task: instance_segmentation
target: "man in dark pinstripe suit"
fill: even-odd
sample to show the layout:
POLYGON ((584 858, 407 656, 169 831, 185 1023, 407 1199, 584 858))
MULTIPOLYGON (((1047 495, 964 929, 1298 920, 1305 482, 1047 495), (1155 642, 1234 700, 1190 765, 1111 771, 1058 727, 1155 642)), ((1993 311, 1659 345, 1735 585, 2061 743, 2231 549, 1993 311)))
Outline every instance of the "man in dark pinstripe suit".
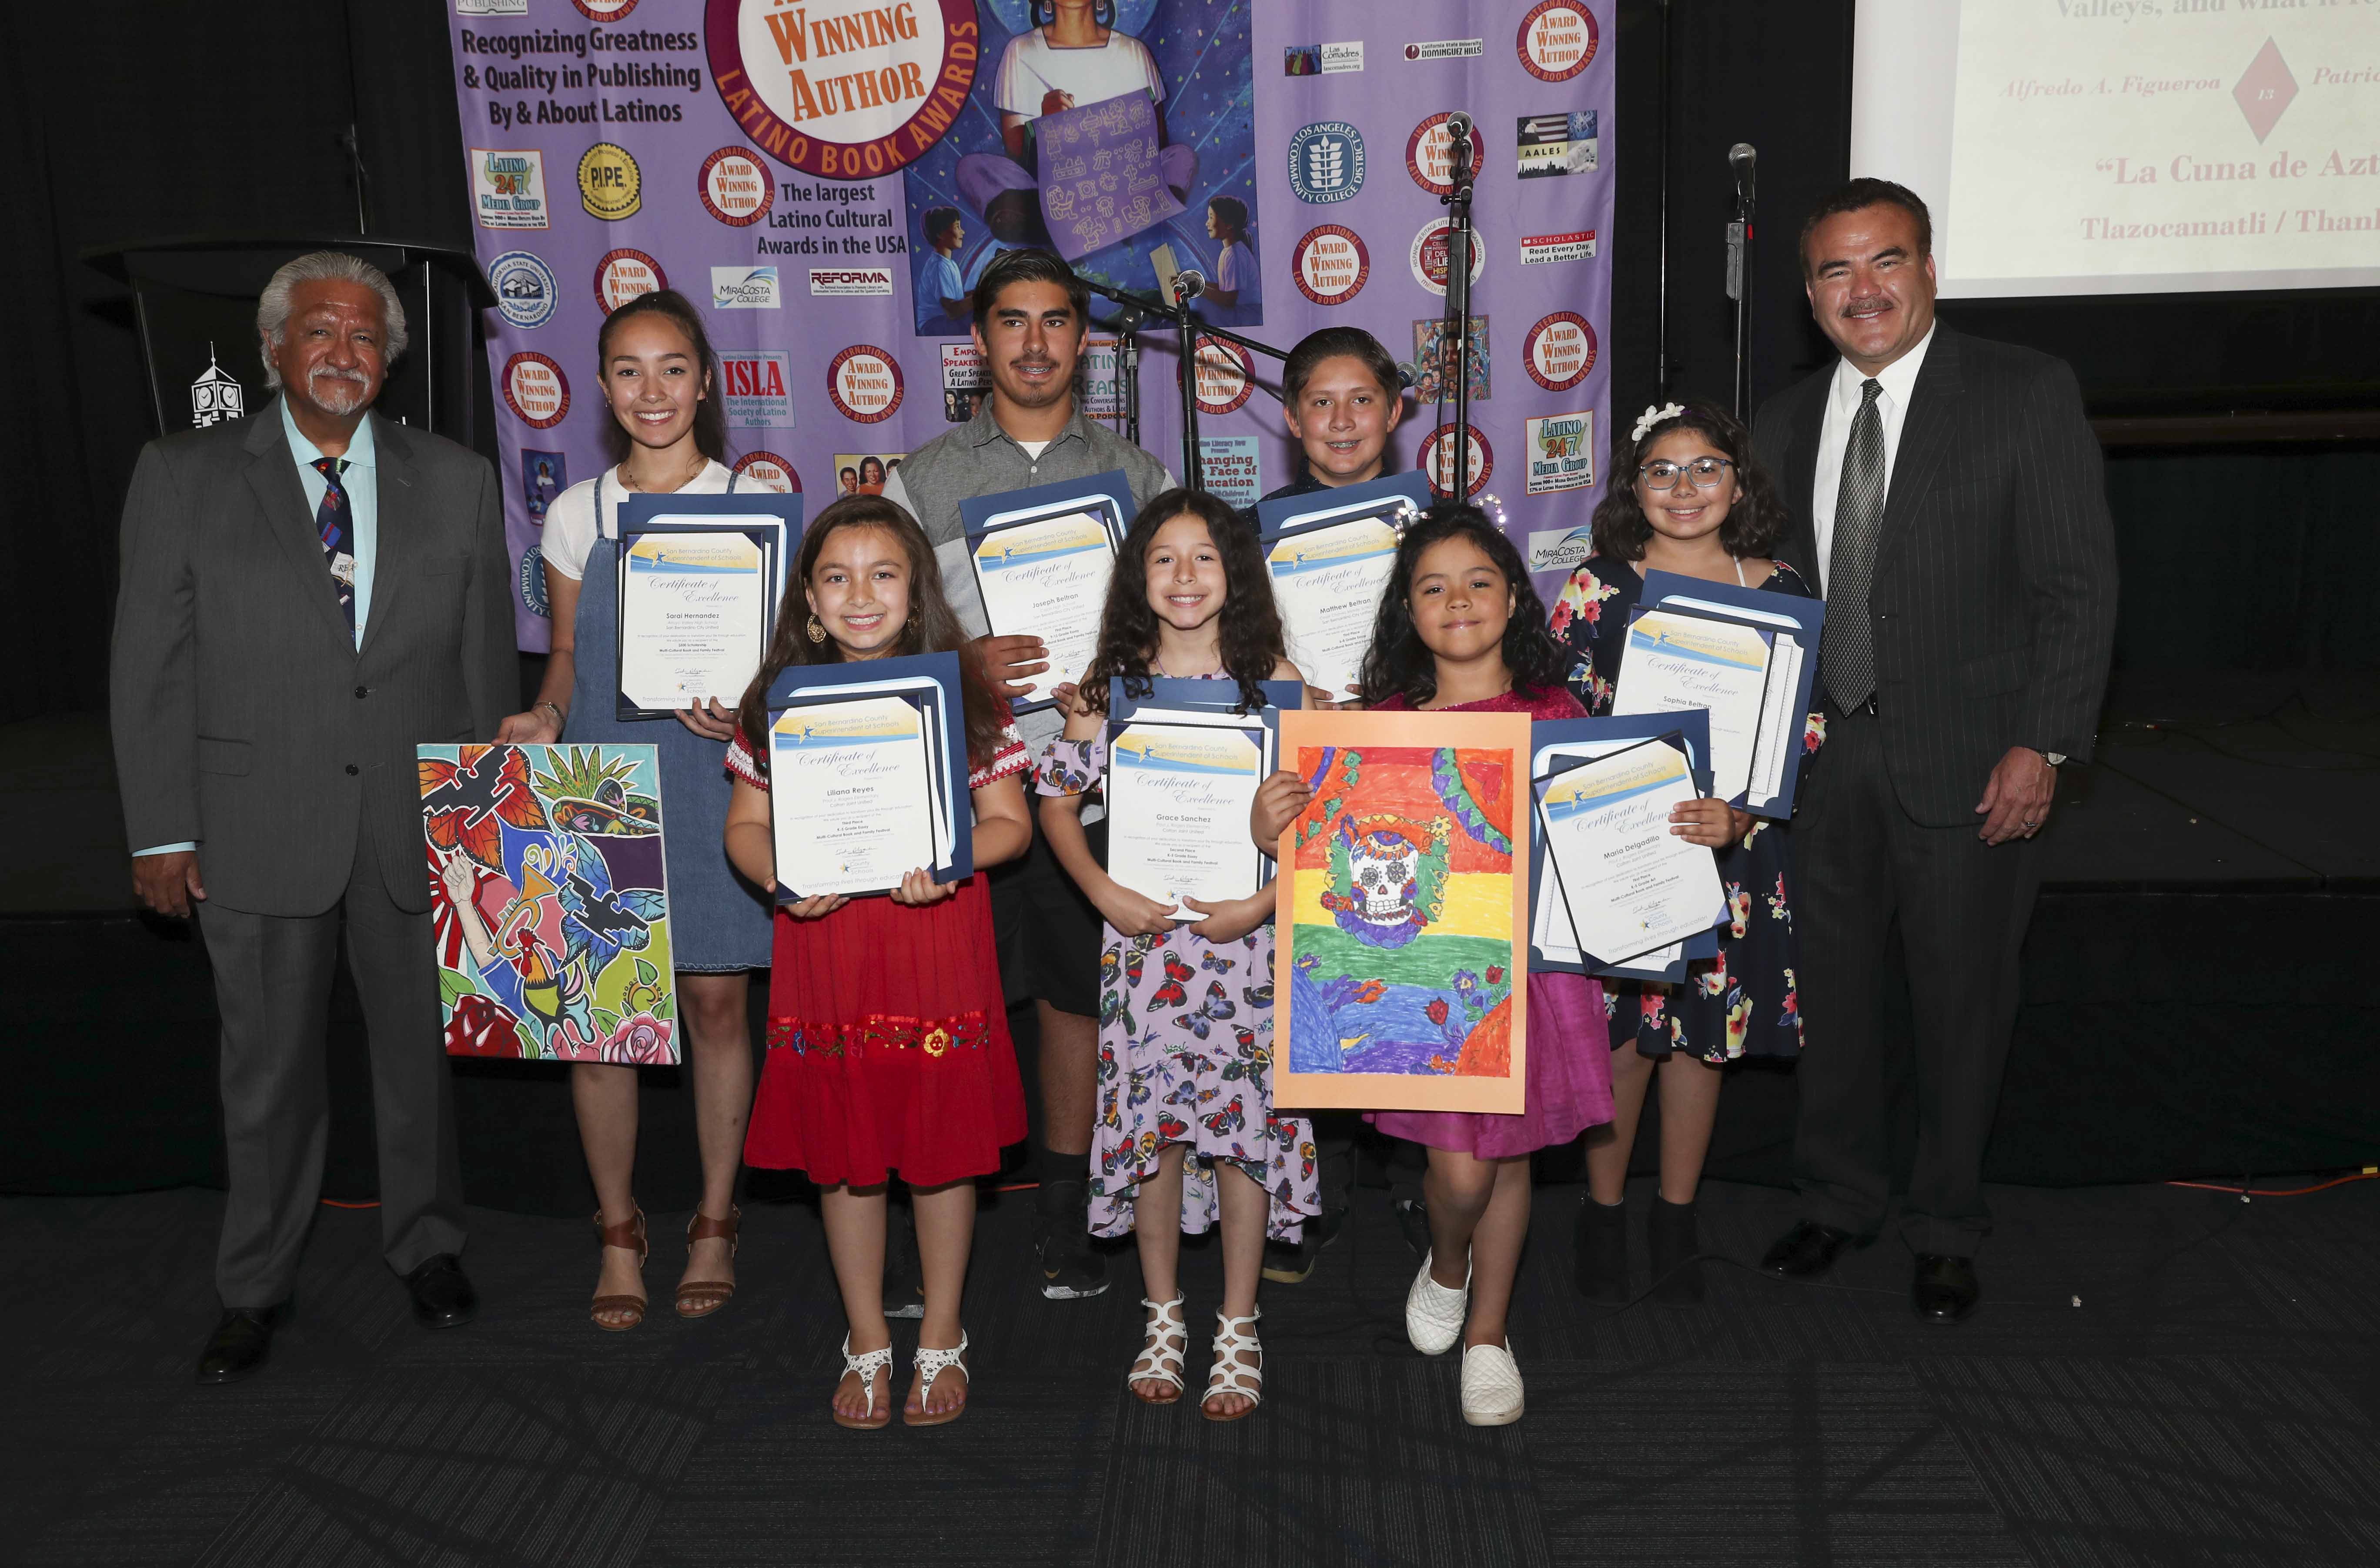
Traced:
POLYGON ((1842 355, 1837 364, 1774 397, 1760 410, 1755 442, 1795 517, 1783 553, 1828 600, 1819 680, 1829 730, 1794 821, 1803 1051, 1795 1160, 1803 1219, 1768 1251, 1764 1268, 1810 1279, 1881 1230, 1888 1201, 1887 1049, 1878 1014, 1888 927, 1899 916, 1914 1007, 1919 1136, 1900 1230, 1916 1258, 1912 1306, 1925 1321, 1961 1321, 1981 1299, 1973 1258, 1990 1223, 1980 1175, 2018 1003, 2018 954, 2040 880, 2036 837, 2050 810, 2058 765, 2089 756, 2111 655, 2118 570, 2099 454, 2070 367, 2042 353, 1963 335, 1936 322, 1930 219, 1921 200, 1900 185, 1862 178, 1820 205, 1801 238, 1807 292, 1816 320, 1842 355))

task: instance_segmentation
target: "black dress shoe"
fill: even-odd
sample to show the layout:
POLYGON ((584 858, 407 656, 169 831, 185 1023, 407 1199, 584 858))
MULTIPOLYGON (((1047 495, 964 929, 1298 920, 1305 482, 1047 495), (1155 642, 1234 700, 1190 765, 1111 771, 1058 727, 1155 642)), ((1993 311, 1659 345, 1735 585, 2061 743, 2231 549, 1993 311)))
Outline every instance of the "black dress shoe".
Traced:
POLYGON ((1813 1280, 1828 1271, 1845 1248, 1866 1244, 1851 1233, 1806 1220, 1798 1222, 1766 1252, 1759 1266, 1762 1270, 1791 1280, 1813 1280))
POLYGON ((202 1385, 224 1384, 239 1381, 258 1370, 268 1360, 273 1331, 286 1319, 288 1304, 285 1302, 271 1307, 225 1309, 203 1350, 197 1369, 197 1381, 202 1385))
POLYGON ((1924 1253, 1916 1257, 1912 1289, 1912 1307, 1921 1321, 1951 1325, 1962 1321, 1972 1315, 1980 1302, 1980 1284, 1972 1258, 1924 1253))
POLYGON ((454 1254, 434 1255, 405 1277, 415 1320, 427 1329, 442 1329, 463 1325, 472 1320, 478 1308, 476 1293, 454 1254))

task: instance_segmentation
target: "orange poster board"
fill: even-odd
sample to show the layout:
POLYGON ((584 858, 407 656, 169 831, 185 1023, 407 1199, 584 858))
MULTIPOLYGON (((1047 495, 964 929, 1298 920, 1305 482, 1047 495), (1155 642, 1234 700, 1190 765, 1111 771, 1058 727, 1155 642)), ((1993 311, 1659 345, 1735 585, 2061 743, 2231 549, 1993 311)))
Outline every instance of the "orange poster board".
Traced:
POLYGON ((1525 1082, 1529 718, 1524 714, 1300 711, 1281 715, 1281 762, 1308 782, 1314 798, 1278 845, 1275 1102, 1282 1107, 1521 1113, 1525 1082))

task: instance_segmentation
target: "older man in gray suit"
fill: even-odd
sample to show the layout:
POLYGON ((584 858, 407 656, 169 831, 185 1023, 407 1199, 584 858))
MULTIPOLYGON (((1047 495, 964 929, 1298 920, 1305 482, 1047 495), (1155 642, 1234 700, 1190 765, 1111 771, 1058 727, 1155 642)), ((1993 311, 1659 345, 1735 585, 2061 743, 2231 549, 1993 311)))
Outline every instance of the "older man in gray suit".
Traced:
POLYGON ((286 1311, 299 1254, 318 1202, 327 1126, 324 1056, 327 994, 342 935, 366 1015, 373 1079, 384 1258, 406 1281, 417 1319, 432 1328, 468 1322, 477 1303, 457 1258, 465 1240, 448 1072, 441 1043, 415 758, 417 744, 494 739, 518 684, 497 481, 489 463, 464 448, 371 413, 388 365, 407 345, 403 307, 384 274, 354 256, 317 251, 283 266, 261 295, 257 321, 275 400, 254 419, 162 437, 142 450, 126 504, 112 673, 114 737, 138 893, 157 913, 198 917, 216 979, 229 1189, 216 1271, 224 1312, 197 1368, 200 1382, 232 1382, 261 1367, 286 1311))

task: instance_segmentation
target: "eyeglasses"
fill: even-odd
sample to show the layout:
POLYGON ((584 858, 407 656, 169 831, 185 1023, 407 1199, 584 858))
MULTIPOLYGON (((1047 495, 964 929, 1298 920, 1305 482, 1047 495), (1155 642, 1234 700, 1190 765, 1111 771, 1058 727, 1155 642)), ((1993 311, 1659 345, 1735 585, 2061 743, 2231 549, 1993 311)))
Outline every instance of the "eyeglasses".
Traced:
POLYGON ((1717 489, 1732 463, 1726 459, 1705 457, 1685 465, 1661 460, 1641 465, 1638 471, 1650 488, 1664 492, 1672 490, 1682 477, 1691 476, 1692 484, 1700 489, 1717 489))

